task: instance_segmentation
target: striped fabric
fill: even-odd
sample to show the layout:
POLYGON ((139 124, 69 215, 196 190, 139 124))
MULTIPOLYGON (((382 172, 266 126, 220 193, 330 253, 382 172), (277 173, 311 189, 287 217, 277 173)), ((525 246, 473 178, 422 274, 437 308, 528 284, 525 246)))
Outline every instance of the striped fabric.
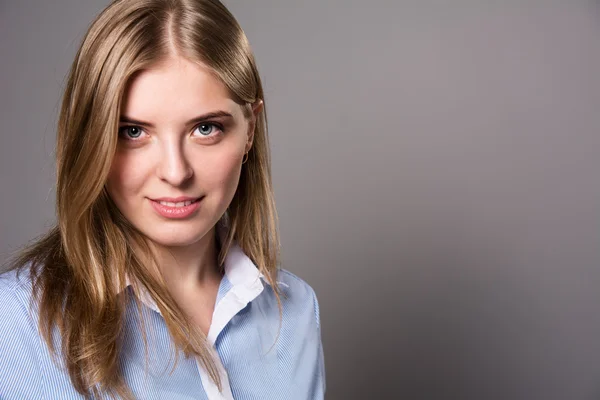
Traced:
MULTIPOLYGON (((234 399, 238 400, 297 399, 323 399, 325 390, 325 372, 320 330, 319 307, 315 293, 309 285, 288 271, 279 270, 278 281, 283 293, 283 318, 278 338, 279 314, 273 290, 253 263, 238 246, 233 245, 225 261, 225 274, 220 285, 208 339, 218 355, 216 359, 224 387, 221 393, 194 358, 184 358, 182 353, 173 371, 173 350, 166 324, 148 294, 140 295, 148 342, 148 362, 147 366, 141 329, 132 288, 127 286, 128 305, 126 310, 125 339, 120 360, 124 378, 138 399, 234 399)), ((83 399, 73 388, 65 371, 53 361, 38 331, 36 307, 30 308, 31 287, 26 270, 17 277, 13 271, 0 275, 0 400, 48 399, 83 399)))

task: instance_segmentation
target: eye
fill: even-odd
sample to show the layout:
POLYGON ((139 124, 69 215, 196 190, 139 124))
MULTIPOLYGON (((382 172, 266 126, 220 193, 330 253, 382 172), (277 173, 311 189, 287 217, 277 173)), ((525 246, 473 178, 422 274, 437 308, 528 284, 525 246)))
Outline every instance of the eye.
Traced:
POLYGON ((214 123, 203 123, 199 125, 194 129, 194 134, 199 133, 195 136, 203 136, 205 137, 210 136, 216 131, 222 130, 222 127, 221 127, 214 123))
POLYGON ((119 136, 124 138, 127 139, 133 140, 138 139, 142 136, 143 132, 143 131, 140 127, 134 126, 124 126, 120 128, 119 129, 119 136))

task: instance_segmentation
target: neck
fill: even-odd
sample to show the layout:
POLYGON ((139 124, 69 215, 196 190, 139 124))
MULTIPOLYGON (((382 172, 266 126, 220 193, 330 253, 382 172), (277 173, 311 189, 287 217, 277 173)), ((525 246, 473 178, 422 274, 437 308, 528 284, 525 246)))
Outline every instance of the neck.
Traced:
POLYGON ((192 245, 184 247, 179 247, 157 248, 157 257, 162 275, 167 285, 172 292, 187 292, 210 285, 221 279, 221 275, 218 268, 218 251, 215 231, 214 227, 198 242, 192 245))

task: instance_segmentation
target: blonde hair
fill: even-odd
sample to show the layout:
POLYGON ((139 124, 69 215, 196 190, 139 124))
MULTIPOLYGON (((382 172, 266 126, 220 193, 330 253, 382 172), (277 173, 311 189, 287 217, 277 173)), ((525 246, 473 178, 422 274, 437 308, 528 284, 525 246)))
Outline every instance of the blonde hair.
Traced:
MULTIPOLYGON (((175 53, 188 59, 208 66, 227 87, 249 117, 251 104, 264 98, 260 77, 246 36, 231 13, 217 0, 115 0, 97 17, 90 27, 72 65, 65 90, 58 124, 57 141, 57 226, 23 252, 13 266, 19 269, 30 266, 34 297, 39 303, 40 331, 53 356, 59 354, 53 343, 53 330, 56 326, 60 332, 62 357, 74 387, 81 395, 100 397, 104 395, 133 398, 119 370, 119 347, 122 336, 125 301, 120 293, 128 277, 148 291, 155 301, 170 331, 176 350, 197 358, 220 388, 221 384, 211 350, 204 335, 193 326, 169 293, 154 261, 148 262, 150 246, 146 239, 129 224, 108 196, 105 185, 117 144, 117 132, 121 103, 127 83, 135 73, 175 53)), ((220 247, 219 262, 221 266, 233 241, 250 257, 274 289, 281 315, 280 293, 276 283, 279 248, 276 213, 272 189, 265 105, 257 118, 252 147, 243 166, 237 191, 226 213, 228 229, 220 247)))

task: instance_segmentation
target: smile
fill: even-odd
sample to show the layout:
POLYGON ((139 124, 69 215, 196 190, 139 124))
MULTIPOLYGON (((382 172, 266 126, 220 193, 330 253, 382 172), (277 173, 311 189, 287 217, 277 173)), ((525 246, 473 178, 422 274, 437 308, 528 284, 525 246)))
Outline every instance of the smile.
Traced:
POLYGON ((192 198, 186 198, 168 199, 164 198, 158 199, 149 199, 154 210, 162 217, 170 219, 183 219, 191 216, 200 208, 200 204, 203 197, 194 199, 192 198))
POLYGON ((174 207, 181 207, 188 206, 194 202, 195 201, 187 200, 189 201, 180 202, 174 203, 176 202, 159 201, 160 204, 165 206, 174 207))

